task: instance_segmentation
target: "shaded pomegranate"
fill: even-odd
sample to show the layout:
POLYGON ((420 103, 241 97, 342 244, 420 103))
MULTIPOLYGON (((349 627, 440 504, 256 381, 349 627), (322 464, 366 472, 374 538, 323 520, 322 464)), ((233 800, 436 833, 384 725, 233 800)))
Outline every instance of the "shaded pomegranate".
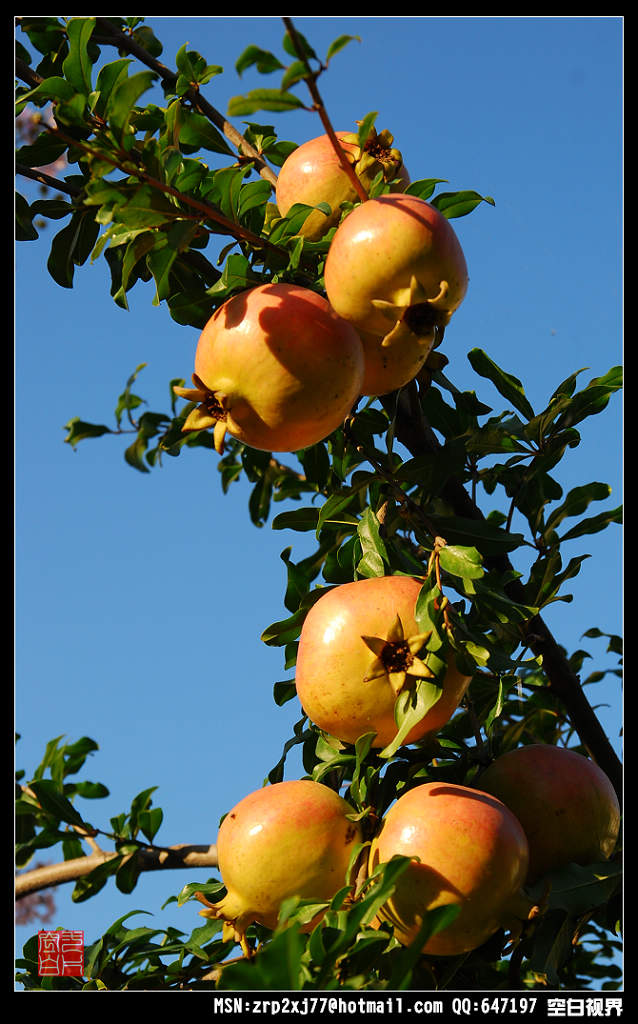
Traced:
POLYGON ((461 907, 456 919, 425 942, 423 953, 445 957, 474 950, 500 928, 512 925, 517 919, 526 917, 531 905, 521 892, 528 864, 527 840, 519 822, 506 806, 490 795, 457 784, 430 782, 413 788, 401 796, 385 815, 380 830, 370 846, 369 872, 396 855, 417 858, 399 878, 394 894, 378 913, 378 920, 392 924, 396 938, 405 945, 414 941, 426 911, 451 904, 461 907))
MULTIPOLYGON (((285 216, 296 202, 316 207, 321 202, 329 204, 332 212, 329 216, 317 209, 307 217, 299 233, 309 240, 318 240, 341 218, 341 203, 356 202, 360 199, 350 178, 344 169, 328 135, 323 135, 301 145, 288 156, 279 173, 276 188, 276 202, 281 215, 285 216)), ((409 177, 403 166, 400 152, 392 147, 393 137, 387 130, 379 133, 372 129, 362 152, 355 133, 340 131, 335 133, 340 144, 357 176, 367 191, 375 177, 382 171, 386 182, 397 181, 391 188, 402 191, 409 183, 409 177)))
POLYGON ((547 873, 571 862, 583 865, 605 860, 612 854, 619 834, 620 812, 618 799, 609 778, 594 762, 575 751, 547 744, 532 744, 509 751, 497 758, 478 779, 479 787, 495 796, 508 806, 520 821, 528 839, 530 855, 528 881, 533 882, 547 873))
MULTIPOLYGON (((406 371, 411 372, 421 349, 421 360, 415 371, 424 363, 431 349, 466 294, 468 277, 464 255, 457 237, 448 220, 426 201, 411 195, 387 194, 360 204, 347 215, 334 234, 326 260, 324 278, 327 298, 337 313, 367 335, 378 338, 379 345, 390 349, 389 357, 407 361, 406 371), (401 350, 406 347, 412 355, 406 359, 401 350)), ((364 394, 381 393, 386 384, 376 365, 370 379, 364 381, 364 394)), ((381 359, 381 353, 376 352, 375 363, 381 359)), ((374 350, 371 341, 365 348, 374 350)))
POLYGON ((174 387, 175 394, 199 404, 185 420, 184 431, 214 428, 215 448, 221 453, 226 432, 253 448, 269 451, 296 451, 324 439, 343 422, 360 393, 363 370, 362 344, 353 326, 336 315, 323 297, 306 288, 292 284, 263 284, 231 297, 213 314, 200 335, 195 356, 194 388, 174 387))
MULTIPOLYGON (((330 901, 339 889, 348 883, 347 874, 352 854, 361 837, 359 825, 347 818, 355 811, 341 796, 323 784, 303 779, 276 783, 250 793, 238 802, 222 821, 217 840, 218 865, 227 894, 218 904, 210 904, 201 893, 198 898, 207 906, 200 915, 225 921, 225 937, 233 937, 245 947, 246 928, 254 921, 274 930, 282 901, 293 896, 323 902, 330 901)), ((309 929, 317 922, 316 917, 305 929, 309 929)))
MULTIPOLYGON (((419 632, 415 618, 415 607, 421 584, 411 577, 386 576, 358 580, 327 591, 310 609, 304 621, 299 642, 296 667, 296 690, 304 711, 317 726, 343 742, 353 743, 364 733, 376 731, 375 747, 385 747, 397 736, 397 729, 394 714, 397 695, 417 679, 430 674, 418 655, 427 638, 419 632)), ((454 713, 471 679, 461 674, 454 665, 449 665, 444 679, 441 696, 424 717, 408 734, 404 741, 409 744, 442 727, 454 713)))

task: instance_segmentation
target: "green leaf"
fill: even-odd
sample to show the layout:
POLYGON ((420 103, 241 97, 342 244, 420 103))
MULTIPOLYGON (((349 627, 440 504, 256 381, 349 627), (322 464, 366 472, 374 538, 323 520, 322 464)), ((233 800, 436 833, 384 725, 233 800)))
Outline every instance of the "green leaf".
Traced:
POLYGON ((160 807, 140 811, 137 821, 139 829, 146 838, 152 843, 156 834, 160 827, 163 819, 163 812, 160 807))
POLYGON ((493 362, 482 349, 474 348, 468 354, 468 358, 474 370, 480 375, 490 380, 501 394, 523 415, 528 419, 534 418, 534 410, 525 396, 522 383, 514 376, 505 372, 493 362))
POLYGON ((430 518, 438 533, 446 539, 450 544, 470 547, 474 547, 484 556, 491 554, 501 554, 515 549, 525 543, 524 535, 506 531, 499 526, 487 520, 477 520, 456 516, 440 517, 431 515, 430 518))
POLYGON ((84 825, 84 819, 70 802, 59 790, 54 781, 42 779, 31 782, 30 787, 44 811, 52 815, 57 819, 71 825, 84 825))
POLYGON ((603 530, 612 523, 622 524, 623 518, 623 506, 621 505, 616 508, 593 517, 586 518, 566 532, 560 539, 561 543, 581 536, 593 534, 603 530))
POLYGON ((118 82, 111 94, 107 104, 105 113, 120 143, 124 144, 130 121, 137 101, 143 93, 150 89, 157 76, 153 71, 141 71, 118 82))
POLYGON ((440 550, 439 557, 440 565, 445 571, 462 578, 475 579, 482 577, 484 573, 481 554, 476 548, 457 545, 446 545, 440 550))
POLYGON ((361 37, 352 35, 343 34, 337 37, 330 45, 326 54, 325 63, 327 65, 332 57, 342 50, 348 44, 353 41, 361 42, 361 37))
POLYGON ((36 240, 39 236, 32 220, 33 212, 25 198, 20 193, 15 193, 16 241, 36 240))
POLYGON ((235 117, 249 115, 261 110, 281 112, 305 107, 303 103, 295 94, 282 90, 274 89, 257 89, 251 91, 243 96, 238 96, 231 99, 228 105, 228 117, 235 117))
POLYGON ((489 196, 485 197, 472 190, 465 190, 456 192, 440 193, 431 200, 432 204, 448 219, 456 218, 467 215, 483 201, 490 205, 495 206, 494 199, 489 196))
POLYGON ((75 91, 88 97, 92 90, 91 78, 92 62, 86 50, 96 23, 95 17, 84 18, 74 17, 67 24, 67 34, 69 42, 69 52, 62 65, 65 77, 73 87, 75 91))
POLYGON ((430 198, 435 190, 437 184, 447 181, 444 179, 429 178, 431 179, 420 179, 411 183, 406 189, 406 194, 415 195, 425 200, 430 198))
POLYGON ((284 66, 275 55, 255 45, 249 45, 240 55, 235 64, 236 71, 241 76, 243 72, 254 65, 259 73, 270 73, 279 70, 283 70, 284 66))
POLYGON ((317 529, 317 525, 319 516, 319 510, 313 507, 305 507, 284 512, 274 517, 272 523, 272 529, 277 530, 290 529, 301 532, 306 532, 317 529))
POLYGON ((572 426, 589 416, 597 414, 606 407, 613 393, 621 388, 623 383, 622 366, 614 366, 603 376, 592 379, 586 388, 573 395, 567 408, 556 422, 556 428, 561 429, 572 426))
POLYGON ((386 568, 389 564, 387 549, 380 535, 380 525, 377 517, 372 509, 368 507, 364 511, 357 527, 357 534, 361 544, 362 556, 357 565, 357 572, 361 575, 367 577, 375 577, 385 575, 386 568))
POLYGON ((414 689, 401 691, 397 698, 395 706, 395 719, 397 726, 397 733, 394 739, 380 752, 379 757, 386 759, 393 757, 413 727, 419 723, 442 696, 442 687, 425 679, 417 679, 414 689))
POLYGON ((63 427, 69 432, 64 439, 65 443, 69 443, 74 449, 81 440, 98 437, 113 431, 107 426, 93 424, 83 421, 78 417, 74 417, 63 427))

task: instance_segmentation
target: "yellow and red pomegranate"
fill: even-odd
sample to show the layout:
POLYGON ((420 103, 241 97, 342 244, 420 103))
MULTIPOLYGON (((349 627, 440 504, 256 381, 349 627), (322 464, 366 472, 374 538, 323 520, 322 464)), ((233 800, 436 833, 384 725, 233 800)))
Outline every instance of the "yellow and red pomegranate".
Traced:
MULTIPOLYGON (((396 738, 395 704, 398 694, 418 678, 429 675, 418 655, 425 642, 415 619, 416 602, 422 585, 418 580, 405 576, 385 576, 358 580, 326 591, 310 609, 304 621, 298 647, 295 682, 298 697, 306 714, 320 728, 343 742, 354 743, 363 733, 376 732, 374 747, 385 747, 396 738)), ((454 713, 470 682, 470 677, 464 675, 451 662, 444 677, 441 696, 403 741, 409 744, 441 728, 454 713)))
POLYGON ((406 946, 415 940, 427 912, 448 905, 459 906, 459 914, 449 925, 426 940, 422 953, 438 956, 453 956, 474 950, 502 927, 506 928, 527 915, 531 905, 522 892, 528 864, 528 847, 525 834, 518 820, 506 806, 491 795, 461 785, 441 782, 429 782, 408 790, 389 809, 371 846, 369 862, 370 873, 397 854, 415 859, 398 879, 394 893, 378 914, 378 922, 390 923, 398 940, 406 946))
POLYGON ((549 744, 530 744, 507 752, 496 759, 479 777, 477 784, 507 805, 520 821, 528 839, 530 854, 528 882, 533 882, 544 875, 571 862, 583 865, 609 859, 616 845, 620 827, 620 810, 618 798, 608 777, 596 763, 574 750, 549 744))
POLYGON ((468 284, 467 266, 459 240, 450 223, 436 208, 417 196, 406 194, 386 194, 357 205, 340 224, 331 242, 325 265, 324 278, 327 297, 334 310, 354 325, 364 338, 367 368, 363 386, 363 394, 380 394, 406 383, 418 372, 441 333, 465 297, 468 284))
MULTIPOLYGON (((299 233, 309 240, 317 240, 339 221, 342 213, 341 206, 345 202, 354 203, 360 198, 328 135, 323 135, 302 144, 289 155, 277 176, 276 199, 279 212, 285 217, 294 204, 301 203, 310 206, 326 203, 331 207, 331 214, 316 210, 308 215, 299 233)), ((356 134, 343 131, 336 132, 337 140, 353 170, 367 193, 376 175, 382 173, 385 181, 390 182, 392 190, 403 190, 409 183, 409 177, 403 165, 401 154, 393 145, 393 136, 385 130, 377 134, 373 127, 362 151, 356 134)))
MULTIPOLYGON (((218 865, 227 893, 218 904, 209 903, 200 893, 199 898, 206 906, 201 916, 224 920, 226 935, 245 945, 246 928, 254 921, 272 929, 276 928, 282 901, 294 896, 318 902, 329 902, 338 890, 349 883, 348 871, 355 848, 361 841, 360 825, 349 818, 355 812, 347 801, 326 785, 306 779, 279 782, 259 789, 242 798, 224 818, 219 829, 217 843, 218 865)), ((316 924, 316 917, 306 928, 316 924)))
POLYGON ((319 442, 340 426, 360 394, 364 367, 361 341, 355 329, 333 311, 324 297, 309 289, 290 283, 269 283, 235 294, 216 311, 202 330, 195 353, 194 388, 174 387, 176 394, 198 404, 185 421, 183 431, 214 428, 215 446, 221 453, 226 432, 252 448, 269 451, 295 451, 319 442))

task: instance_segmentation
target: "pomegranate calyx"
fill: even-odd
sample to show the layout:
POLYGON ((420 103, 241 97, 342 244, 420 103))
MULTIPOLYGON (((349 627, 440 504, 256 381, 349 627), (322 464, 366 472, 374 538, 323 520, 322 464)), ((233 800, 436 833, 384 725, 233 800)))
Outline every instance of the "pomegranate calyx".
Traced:
POLYGON ((409 676, 432 679, 434 675, 423 660, 416 656, 431 636, 432 632, 414 634, 410 637, 405 637, 403 624, 398 614, 386 637, 379 637, 362 635, 361 639, 375 656, 371 666, 364 679, 364 683, 386 675, 396 697, 405 687, 409 676))
POLYGON ((226 429, 227 404, 228 396, 222 392, 212 392, 195 373, 192 376, 194 388, 187 388, 177 385, 173 386, 174 393, 188 401, 198 403, 196 408, 189 413, 182 427, 182 432, 188 432, 214 428, 214 442, 216 451, 221 455, 223 451, 223 446, 226 429))
POLYGON ((372 299, 370 304, 394 325, 381 341, 382 347, 388 347, 399 343, 407 337, 416 339, 424 345, 432 345, 437 329, 443 328, 449 321, 451 314, 439 304, 444 301, 449 289, 447 281, 441 281, 437 295, 430 298, 421 284, 413 274, 408 288, 402 290, 396 297, 396 302, 380 299, 372 299))
POLYGON ((246 939, 246 929, 255 919, 254 915, 243 907, 239 899, 229 892, 217 903, 211 903, 200 891, 193 895, 203 904, 205 909, 199 911, 200 916, 213 920, 222 919, 222 941, 234 941, 238 943, 247 957, 253 953, 246 939))
MULTIPOLYGON (((372 127, 362 150, 358 148, 356 153, 346 153, 347 157, 354 166, 355 172, 364 185, 369 188, 377 175, 382 172, 385 183, 393 181, 397 176, 403 164, 402 152, 392 146, 395 137, 385 128, 379 133, 372 127)), ((342 141, 351 145, 359 147, 359 138, 355 132, 342 135, 342 141)))

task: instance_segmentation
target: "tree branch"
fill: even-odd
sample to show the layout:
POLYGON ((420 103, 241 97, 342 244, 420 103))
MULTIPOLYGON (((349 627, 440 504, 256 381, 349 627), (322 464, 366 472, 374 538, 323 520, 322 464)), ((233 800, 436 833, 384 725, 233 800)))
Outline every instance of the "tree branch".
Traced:
MULTIPOLYGON (((94 869, 119 856, 118 852, 108 851, 98 851, 86 856, 71 859, 62 862, 33 869, 15 876, 15 899, 18 900, 28 895, 57 885, 75 881, 91 873, 94 869)), ((216 845, 202 845, 178 844, 169 848, 142 847, 136 855, 138 865, 142 871, 191 868, 214 867, 218 866, 216 845)))
POLYGON ((312 72, 308 65, 304 54, 304 50, 291 19, 285 15, 282 19, 299 58, 305 65, 308 70, 308 74, 304 79, 313 100, 314 108, 318 113, 324 128, 338 157, 343 169, 350 180, 357 194, 362 201, 368 200, 369 196, 346 156, 344 151, 339 142, 324 105, 316 84, 316 76, 312 72))
MULTIPOLYGON (((260 153, 251 146, 240 132, 217 110, 204 98, 196 88, 191 88, 186 95, 190 102, 216 126, 234 146, 242 156, 253 162, 259 174, 272 185, 276 185, 277 178, 260 153)), ((178 76, 165 65, 151 56, 145 49, 124 33, 114 28, 108 18, 96 17, 96 25, 106 38, 94 37, 102 42, 106 42, 128 52, 157 73, 164 82, 170 85, 175 85, 178 76)))
MULTIPOLYGON (((565 654, 541 616, 537 615, 525 625, 523 639, 536 656, 541 656, 551 691, 561 700, 580 739, 593 758, 608 775, 622 803, 622 764, 585 695, 578 676, 573 672, 565 654)), ((396 407, 395 436, 414 456, 434 453, 442 447, 416 399, 416 384, 410 386, 401 390, 396 407)), ((449 478, 440 495, 453 509, 457 516, 477 520, 484 520, 483 513, 457 479, 449 478)), ((513 567, 508 556, 486 556, 486 566, 504 574, 512 571, 513 567)), ((515 578, 504 589, 512 600, 522 603, 526 602, 523 584, 515 578)), ((391 414, 394 410, 394 399, 389 397, 381 402, 391 414)))

